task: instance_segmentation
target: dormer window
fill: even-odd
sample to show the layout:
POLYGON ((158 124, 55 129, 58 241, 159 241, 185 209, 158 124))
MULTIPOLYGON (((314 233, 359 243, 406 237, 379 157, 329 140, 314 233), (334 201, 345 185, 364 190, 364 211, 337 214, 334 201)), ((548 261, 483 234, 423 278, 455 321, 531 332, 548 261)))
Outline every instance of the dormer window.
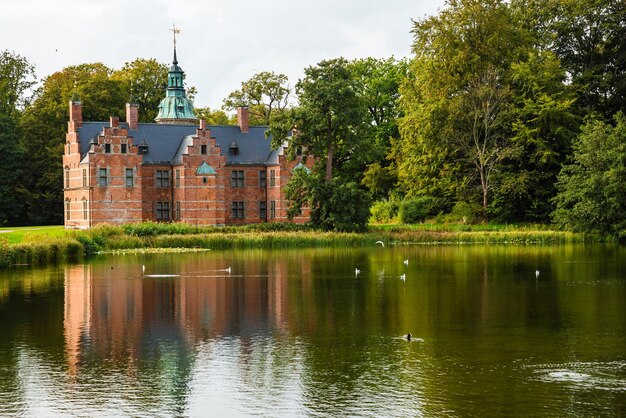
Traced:
POLYGON ((148 145, 145 140, 145 137, 140 143, 138 147, 138 154, 141 155, 148 154, 148 145))
POLYGON ((233 155, 239 155, 239 148, 236 142, 237 141, 231 141, 230 145, 229 146, 230 154, 233 155))

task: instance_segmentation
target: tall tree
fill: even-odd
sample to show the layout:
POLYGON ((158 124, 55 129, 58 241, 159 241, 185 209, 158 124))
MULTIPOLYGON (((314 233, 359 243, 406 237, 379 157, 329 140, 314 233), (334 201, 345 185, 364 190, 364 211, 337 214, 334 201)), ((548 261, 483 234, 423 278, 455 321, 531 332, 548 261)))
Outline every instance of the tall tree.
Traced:
POLYGON ((290 104, 290 99, 291 89, 289 88, 287 75, 277 74, 273 72, 261 72, 251 77, 250 79, 241 83, 241 89, 232 92, 224 101, 223 109, 230 110, 234 110, 239 107, 249 107, 250 116, 250 123, 254 125, 269 125, 273 112, 285 110, 290 104))
POLYGON ((392 158, 387 158, 391 148, 392 141, 399 139, 398 122, 402 114, 399 102, 400 94, 400 86, 408 76, 408 64, 406 60, 397 60, 393 58, 381 59, 368 58, 351 61, 348 66, 355 80, 356 89, 363 106, 367 109, 368 124, 366 149, 362 149, 358 155, 362 161, 354 161, 354 173, 357 178, 363 176, 362 182, 369 190, 373 198, 383 198, 389 195, 397 180, 396 167, 392 158))
POLYGON ((158 112, 158 105, 164 96, 164 92, 167 86, 167 81, 168 69, 167 65, 158 63, 155 59, 144 59, 138 58, 133 61, 125 64, 122 68, 113 72, 111 76, 112 80, 122 82, 120 88, 129 94, 125 101, 137 103, 139 106, 139 122, 153 122, 158 112))
POLYGON ((25 95, 35 83, 34 67, 23 57, 17 54, 5 50, 0 53, 0 114, 7 115, 12 115, 27 104, 27 98, 25 95))
POLYGON ((296 131, 290 140, 291 150, 301 149, 325 161, 325 180, 332 180, 334 163, 347 159, 357 151, 364 125, 364 109, 357 94, 355 82, 348 68, 348 62, 342 58, 330 60, 325 60, 314 66, 305 69, 305 78, 300 80, 295 87, 300 106, 294 108, 285 118, 277 119, 278 123, 270 124, 270 130, 276 145, 280 145, 289 130, 296 127, 296 131))
POLYGON ((295 87, 299 102, 299 106, 280 113, 271 119, 269 131, 275 148, 289 138, 289 153, 291 157, 300 149, 304 155, 313 155, 317 160, 316 168, 311 175, 294 176, 294 183, 290 183, 289 199, 293 202, 291 206, 299 208, 303 201, 307 200, 311 208, 314 224, 326 229, 349 230, 362 228, 367 219, 368 208, 367 197, 354 181, 352 169, 345 169, 361 150, 361 146, 367 142, 367 111, 359 97, 355 80, 344 58, 321 61, 317 66, 305 68, 305 78, 300 80, 295 87), (345 217, 337 211, 346 211, 346 195, 356 204, 360 202, 365 211, 355 211, 352 216, 345 217), (294 133, 288 138, 290 132, 294 133))
POLYGON ((411 63, 412 75, 404 85, 402 103, 405 114, 400 125, 402 140, 394 142, 392 154, 397 160, 400 185, 408 195, 432 195, 459 201, 481 202, 484 213, 502 220, 546 220, 551 212, 557 174, 570 149, 570 144, 577 131, 578 121, 574 109, 576 102, 575 89, 567 83, 568 73, 556 54, 549 50, 554 47, 554 36, 550 29, 555 19, 538 13, 540 3, 548 5, 565 0, 520 0, 506 1, 451 0, 438 15, 415 22, 413 51, 415 56, 411 63))
POLYGON ((590 119, 583 128, 582 132, 574 144, 573 162, 564 167, 560 174, 558 183, 559 193, 555 199, 557 206, 554 216, 555 222, 567 228, 579 231, 613 235, 622 237, 626 236, 626 195, 623 190, 626 179, 626 117, 620 111, 614 118, 614 126, 602 121, 590 119))
POLYGON ((492 187, 491 180, 494 167, 511 152, 507 129, 503 129, 503 109, 507 104, 509 93, 506 87, 502 85, 501 77, 495 69, 488 68, 482 73, 477 75, 469 80, 464 90, 457 96, 458 100, 452 100, 456 105, 455 111, 456 126, 451 137, 446 139, 457 148, 459 152, 467 158, 474 167, 478 173, 482 195, 482 202, 484 218, 486 219, 487 213, 489 191, 492 187))
POLYGON ((19 119, 24 107, 28 102, 27 94, 29 90, 35 83, 34 67, 22 56, 5 50, 0 53, 0 154, 3 158, 3 162, 0 166, 0 224, 18 225, 25 222, 24 207, 24 155, 20 140, 19 119))
POLYGON ((5 225, 14 225, 25 224, 27 219, 24 212, 26 193, 24 185, 24 177, 26 173, 24 169, 25 160, 23 150, 20 144, 20 132, 17 118, 4 114, 0 113, 0 154, 3 158, 3 162, 0 166, 0 224, 5 225))
POLYGON ((524 61, 512 64, 510 89, 511 93, 511 103, 507 110, 507 120, 511 124, 510 153, 499 165, 494 177, 498 187, 494 190, 492 210, 494 216, 504 220, 525 220, 545 222, 549 221, 551 213, 554 209, 552 198, 556 193, 555 182, 561 167, 571 152, 571 143, 578 129, 579 120, 574 113, 575 96, 572 88, 564 83, 566 76, 565 71, 554 54, 547 50, 530 51, 528 58, 524 61))
POLYGON ((35 98, 31 105, 26 108, 20 123, 22 131, 22 146, 28 158, 30 175, 25 179, 28 196, 26 203, 29 222, 36 224, 60 224, 63 220, 62 197, 62 163, 61 159, 67 126, 68 112, 68 102, 73 98, 82 100, 84 120, 100 121, 107 120, 110 115, 121 115, 124 111, 124 104, 128 95, 123 89, 122 83, 111 79, 112 70, 101 63, 94 63, 68 67, 47 77, 40 88, 35 93, 35 98))
POLYGON ((537 12, 551 15, 548 28, 553 35, 554 42, 552 49, 562 61, 571 78, 571 82, 578 95, 577 106, 581 115, 596 112, 608 121, 618 111, 626 111, 626 45, 624 41, 626 34, 626 2, 619 0, 589 0, 584 2, 577 0, 554 0, 537 12))
POLYGON ((486 213, 493 169, 508 153, 506 125, 502 120, 503 112, 508 105, 508 70, 523 52, 524 35, 515 26, 506 3, 498 0, 481 1, 475 0, 451 0, 445 9, 435 16, 415 22, 413 51, 416 55, 410 66, 414 75, 403 87, 405 116, 400 124, 404 141, 398 143, 394 154, 399 160, 399 178, 409 195, 430 194, 454 199, 481 201, 486 213))

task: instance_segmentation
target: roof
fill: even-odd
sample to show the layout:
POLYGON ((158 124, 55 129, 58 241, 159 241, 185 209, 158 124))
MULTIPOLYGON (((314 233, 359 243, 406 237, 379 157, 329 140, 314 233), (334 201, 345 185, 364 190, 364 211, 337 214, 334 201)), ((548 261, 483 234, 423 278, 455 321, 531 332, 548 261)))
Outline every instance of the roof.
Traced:
POLYGON ((303 170, 308 174, 310 173, 310 169, 305 165, 301 162, 300 162, 292 169, 292 173, 293 173, 297 170, 303 170))
MULTIPOLYGON (((210 131, 211 137, 215 138, 217 144, 221 149, 222 155, 226 156, 227 164, 240 165, 274 165, 278 163, 278 153, 271 150, 271 138, 265 138, 266 126, 251 126, 248 133, 241 133, 239 126, 206 126, 210 131), (238 155, 230 154, 229 146, 235 140, 239 149, 238 155)), ((167 164, 180 163, 184 152, 191 141, 191 136, 196 134, 197 125, 140 123, 137 129, 128 130, 128 135, 133 137, 133 145, 139 145, 143 140, 148 146, 148 153, 143 155, 143 164, 167 164)), ((90 149, 90 142, 102 132, 104 128, 109 126, 109 122, 83 122, 82 127, 77 129, 81 147, 81 157, 85 157, 90 149)), ((121 128, 128 129, 127 123, 120 123, 121 128)))
POLYGON ((209 165, 205 162, 203 162, 198 168, 196 171, 196 174, 201 175, 215 175, 216 173, 215 169, 211 166, 209 165))
POLYGON ((185 120, 197 120, 193 108, 191 101, 185 97, 167 96, 160 103, 158 107, 159 111, 155 121, 180 119, 185 120))

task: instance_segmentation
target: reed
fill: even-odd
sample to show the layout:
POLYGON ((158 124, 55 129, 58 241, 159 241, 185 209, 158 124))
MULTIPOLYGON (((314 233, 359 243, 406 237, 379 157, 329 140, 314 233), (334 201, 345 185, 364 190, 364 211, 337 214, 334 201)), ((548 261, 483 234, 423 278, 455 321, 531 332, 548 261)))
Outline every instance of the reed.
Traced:
POLYGON ((118 228, 120 232, 131 236, 146 237, 165 235, 186 235, 209 234, 237 233, 254 232, 286 232, 309 231, 313 230, 309 225, 288 223, 266 223, 252 224, 233 226, 212 226, 192 225, 181 223, 168 223, 145 222, 128 224, 118 228))
POLYGON ((16 265, 26 264, 40 266, 66 261, 74 262, 81 260, 84 254, 84 247, 78 240, 71 238, 38 237, 31 239, 27 239, 18 244, 9 245, 7 241, 3 241, 0 245, 0 267, 4 268, 16 265))
POLYGON ((462 244, 466 243, 485 244, 555 244, 582 242, 589 241, 589 238, 583 234, 579 234, 566 231, 532 230, 470 231, 463 232, 441 231, 418 231, 389 232, 390 239, 395 243, 403 244, 412 243, 428 243, 432 244, 443 243, 449 244, 456 243, 462 244))
POLYGON ((78 236, 78 240, 86 246, 85 253, 89 254, 94 248, 100 248, 105 251, 145 248, 192 248, 215 249, 258 248, 361 247, 372 246, 377 241, 398 245, 407 244, 500 243, 507 244, 551 244, 585 241, 584 235, 563 231, 555 231, 533 226, 523 227, 504 226, 494 227, 463 225, 463 228, 456 229, 448 225, 443 226, 419 227, 407 226, 389 228, 373 227, 366 233, 344 233, 316 231, 307 226, 288 224, 277 224, 269 228, 266 224, 224 227, 202 226, 194 226, 182 224, 162 224, 147 222, 149 223, 125 225, 121 227, 103 227, 79 233, 88 235, 85 239, 78 236))
POLYGON ((564 231, 556 231, 542 225, 524 225, 520 226, 483 224, 475 225, 452 224, 372 226, 366 233, 345 233, 317 231, 306 225, 284 224, 263 224, 222 227, 147 222, 120 226, 99 226, 86 231, 74 231, 66 233, 63 237, 33 235, 26 237, 20 244, 9 244, 7 238, 0 243, 0 268, 19 264, 42 265, 65 261, 79 260, 83 257, 102 252, 117 252, 125 250, 156 249, 213 249, 217 250, 259 248, 277 249, 287 248, 342 247, 372 247, 376 241, 382 241, 387 245, 438 244, 558 244, 590 241, 599 242, 602 238, 564 231))

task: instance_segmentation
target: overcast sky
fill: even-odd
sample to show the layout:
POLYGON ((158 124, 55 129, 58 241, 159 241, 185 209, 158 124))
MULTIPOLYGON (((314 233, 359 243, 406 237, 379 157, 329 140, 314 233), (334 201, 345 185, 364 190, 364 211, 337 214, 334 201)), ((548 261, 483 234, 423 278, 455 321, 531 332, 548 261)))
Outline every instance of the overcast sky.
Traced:
POLYGON ((177 45, 179 64, 185 72, 188 85, 195 85, 198 91, 195 102, 196 107, 220 108, 223 100, 230 92, 239 88, 242 82, 261 70, 287 74, 293 87, 303 75, 303 69, 322 60, 342 56, 349 59, 372 56, 377 58, 410 56, 412 20, 433 14, 443 6, 443 0, 322 0, 309 1, 289 0, 187 0, 2 0, 2 12, 0 16, 0 50, 8 49, 25 57, 36 66, 37 77, 42 78, 70 65, 99 61, 116 70, 136 58, 153 58, 168 65, 172 59, 172 24, 180 28, 177 45))

